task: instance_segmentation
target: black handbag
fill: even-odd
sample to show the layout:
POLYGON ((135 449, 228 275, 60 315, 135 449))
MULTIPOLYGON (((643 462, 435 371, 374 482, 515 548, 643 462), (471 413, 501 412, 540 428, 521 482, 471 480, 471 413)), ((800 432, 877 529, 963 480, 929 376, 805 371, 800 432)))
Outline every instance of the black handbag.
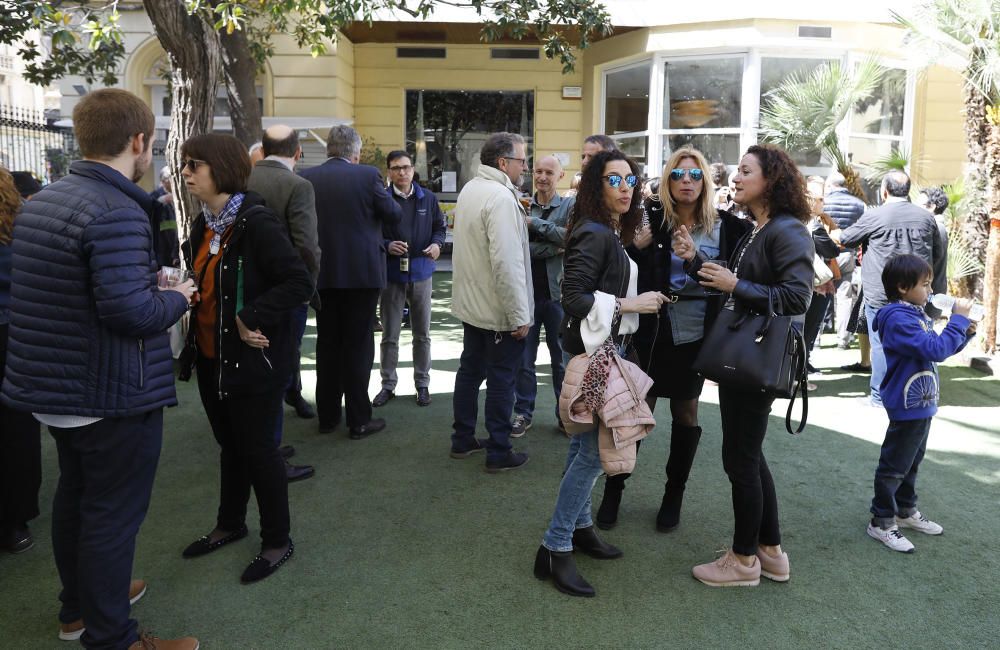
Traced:
POLYGON ((807 374, 805 347, 802 333, 794 324, 790 316, 774 315, 773 302, 770 296, 767 315, 723 309, 705 338, 692 368, 704 377, 721 384, 727 384, 750 390, 756 390, 791 400, 786 415, 786 429, 793 434, 800 433, 805 428, 808 412, 807 374), (792 407, 799 392, 802 397, 802 417, 797 429, 793 430, 791 424, 792 407))

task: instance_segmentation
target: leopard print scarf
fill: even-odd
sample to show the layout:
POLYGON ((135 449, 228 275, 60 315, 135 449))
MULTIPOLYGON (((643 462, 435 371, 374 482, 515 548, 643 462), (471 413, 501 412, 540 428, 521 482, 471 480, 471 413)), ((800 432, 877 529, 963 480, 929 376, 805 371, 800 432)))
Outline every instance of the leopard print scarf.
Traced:
MULTIPOLYGON (((608 379, 612 362, 618 351, 610 334, 597 350, 591 355, 588 367, 583 376, 580 390, 583 396, 585 405, 593 412, 598 412, 603 408, 608 379)), ((613 319, 612 332, 620 319, 620 302, 616 299, 613 319)))

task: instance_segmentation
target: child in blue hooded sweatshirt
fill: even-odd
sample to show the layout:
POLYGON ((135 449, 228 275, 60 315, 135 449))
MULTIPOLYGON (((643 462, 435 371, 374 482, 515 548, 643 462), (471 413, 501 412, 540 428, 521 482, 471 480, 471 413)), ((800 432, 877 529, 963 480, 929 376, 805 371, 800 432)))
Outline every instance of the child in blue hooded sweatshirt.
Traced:
POLYGON ((912 553, 915 546, 900 533, 900 528, 910 528, 929 535, 940 535, 944 529, 922 515, 917 508, 915 485, 918 468, 925 452, 932 418, 937 411, 940 384, 936 364, 963 349, 976 330, 968 318, 972 302, 957 300, 951 316, 942 333, 936 334, 924 308, 931 294, 932 269, 923 259, 913 255, 900 255, 889 260, 881 275, 887 297, 893 302, 878 310, 873 327, 881 336, 888 370, 881 384, 881 396, 890 421, 882 447, 874 482, 874 496, 870 509, 873 517, 867 528, 868 535, 895 551, 912 553))

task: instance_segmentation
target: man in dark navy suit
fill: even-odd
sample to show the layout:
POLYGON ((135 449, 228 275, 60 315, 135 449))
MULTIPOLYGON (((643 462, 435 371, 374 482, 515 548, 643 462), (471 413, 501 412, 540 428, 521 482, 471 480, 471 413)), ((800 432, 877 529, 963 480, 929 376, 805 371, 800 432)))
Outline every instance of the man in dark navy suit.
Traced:
POLYGON ((393 231, 401 220, 401 209, 388 193, 379 171, 373 167, 358 164, 362 143, 357 131, 347 126, 333 126, 327 138, 327 162, 300 173, 314 185, 318 220, 318 239, 322 253, 317 287, 322 305, 317 317, 318 333, 316 348, 317 372, 316 398, 320 433, 331 433, 341 421, 341 399, 345 398, 347 423, 351 439, 360 439, 385 428, 384 418, 372 419, 372 408, 367 389, 374 359, 374 328, 379 291, 386 286, 386 253, 383 235, 383 224, 393 231))

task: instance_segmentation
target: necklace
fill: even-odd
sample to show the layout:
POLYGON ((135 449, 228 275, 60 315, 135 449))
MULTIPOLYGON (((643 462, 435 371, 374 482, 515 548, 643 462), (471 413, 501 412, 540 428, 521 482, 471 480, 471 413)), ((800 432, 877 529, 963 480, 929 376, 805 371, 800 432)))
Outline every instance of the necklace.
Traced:
POLYGON ((738 275, 739 268, 745 254, 757 235, 770 221, 769 221, 761 225, 755 226, 748 239, 740 251, 735 265, 733 271, 734 275, 738 275))

